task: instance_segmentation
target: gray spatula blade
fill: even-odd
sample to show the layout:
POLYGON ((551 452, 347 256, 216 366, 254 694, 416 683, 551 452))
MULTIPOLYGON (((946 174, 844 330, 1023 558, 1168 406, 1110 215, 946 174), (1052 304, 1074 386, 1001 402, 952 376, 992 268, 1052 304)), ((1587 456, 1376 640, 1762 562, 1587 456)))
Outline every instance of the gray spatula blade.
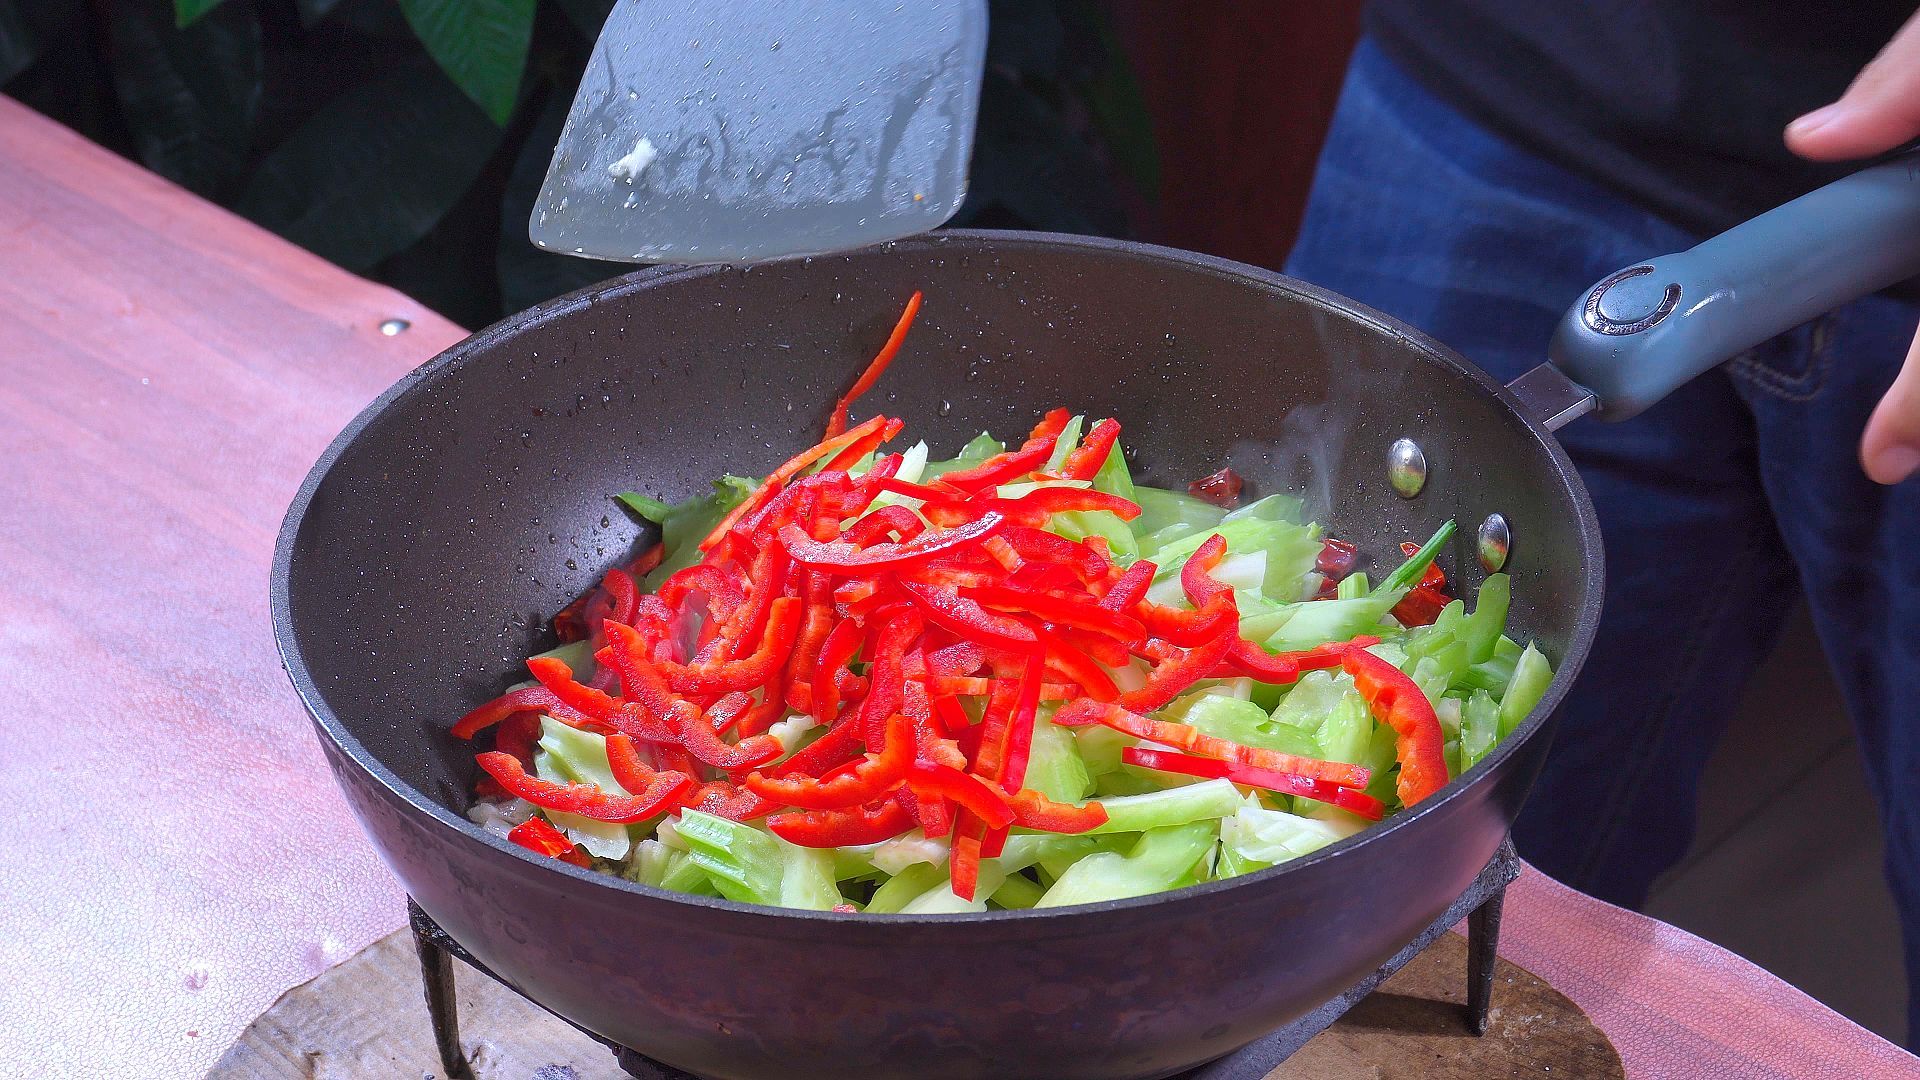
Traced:
POLYGON ((986 0, 620 0, 608 17, 583 77, 530 220, 530 239, 548 250, 622 262, 743 262, 848 249, 928 231, 949 219, 964 199, 986 44, 986 0))

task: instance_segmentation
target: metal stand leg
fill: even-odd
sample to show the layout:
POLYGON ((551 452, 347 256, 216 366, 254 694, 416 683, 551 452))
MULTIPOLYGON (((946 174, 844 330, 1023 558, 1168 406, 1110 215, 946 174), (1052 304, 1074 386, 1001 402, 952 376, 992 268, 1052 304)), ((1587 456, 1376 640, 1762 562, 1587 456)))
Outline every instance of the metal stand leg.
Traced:
POLYGON ((428 931, 431 922, 422 910, 408 899, 409 918, 421 966, 427 1007, 440 1062, 449 1080, 475 1080, 460 1043, 455 981, 451 955, 428 931))
POLYGON ((1487 1028, 1497 957, 1497 950, 1504 893, 1504 888, 1491 896, 1468 916, 1467 1024, 1472 1033, 1477 1036, 1484 1035, 1487 1028))

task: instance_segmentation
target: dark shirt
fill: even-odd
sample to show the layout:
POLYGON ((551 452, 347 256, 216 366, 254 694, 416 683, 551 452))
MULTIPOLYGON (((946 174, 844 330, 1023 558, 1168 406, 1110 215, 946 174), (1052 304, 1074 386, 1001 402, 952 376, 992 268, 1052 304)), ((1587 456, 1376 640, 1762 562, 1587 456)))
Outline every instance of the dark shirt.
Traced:
POLYGON ((1386 53, 1445 100, 1551 161, 1617 189, 1657 214, 1701 234, 1720 231, 1859 167, 1808 163, 1785 149, 1781 132, 1790 119, 1838 98, 1852 79, 1915 11, 1915 2, 1776 0, 1372 0, 1364 24, 1386 53))

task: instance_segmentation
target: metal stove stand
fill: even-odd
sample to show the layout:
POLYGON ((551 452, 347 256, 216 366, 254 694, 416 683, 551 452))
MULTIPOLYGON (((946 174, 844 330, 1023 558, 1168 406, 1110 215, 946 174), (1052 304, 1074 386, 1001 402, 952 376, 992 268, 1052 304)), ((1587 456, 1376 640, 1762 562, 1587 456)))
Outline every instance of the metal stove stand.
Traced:
MULTIPOLYGON (((1505 888, 1519 875, 1519 861, 1508 839, 1470 886, 1440 917, 1370 975, 1311 1013, 1233 1053, 1178 1075, 1171 1080, 1260 1080, 1313 1037, 1320 1033, 1463 918, 1468 921, 1467 1005, 1462 1022, 1475 1035, 1483 1034, 1487 1024, 1505 888)), ((422 969, 426 998, 439 1057, 449 1080, 472 1080, 473 1074, 460 1043, 452 959, 456 959, 518 993, 517 989, 478 961, 409 898, 408 910, 422 969)), ((611 1049, 622 1069, 637 1080, 702 1080, 696 1076, 652 1060, 629 1047, 618 1045, 556 1014, 561 1019, 611 1049)))

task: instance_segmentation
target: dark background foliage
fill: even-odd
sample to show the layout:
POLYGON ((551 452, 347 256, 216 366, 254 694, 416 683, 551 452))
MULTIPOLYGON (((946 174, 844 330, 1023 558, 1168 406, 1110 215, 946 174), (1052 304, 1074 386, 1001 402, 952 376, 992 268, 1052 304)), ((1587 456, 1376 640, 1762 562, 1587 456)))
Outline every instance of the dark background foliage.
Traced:
MULTIPOLYGON (((405 291, 464 325, 479 326, 509 312, 629 268, 538 251, 527 240, 525 223, 608 0, 0 0, 0 90, 340 265, 405 291)), ((955 223, 1123 235, 1159 186, 1157 156, 1141 93, 1104 12, 1088 0, 1008 0, 992 3, 989 55, 969 196, 955 223)))

